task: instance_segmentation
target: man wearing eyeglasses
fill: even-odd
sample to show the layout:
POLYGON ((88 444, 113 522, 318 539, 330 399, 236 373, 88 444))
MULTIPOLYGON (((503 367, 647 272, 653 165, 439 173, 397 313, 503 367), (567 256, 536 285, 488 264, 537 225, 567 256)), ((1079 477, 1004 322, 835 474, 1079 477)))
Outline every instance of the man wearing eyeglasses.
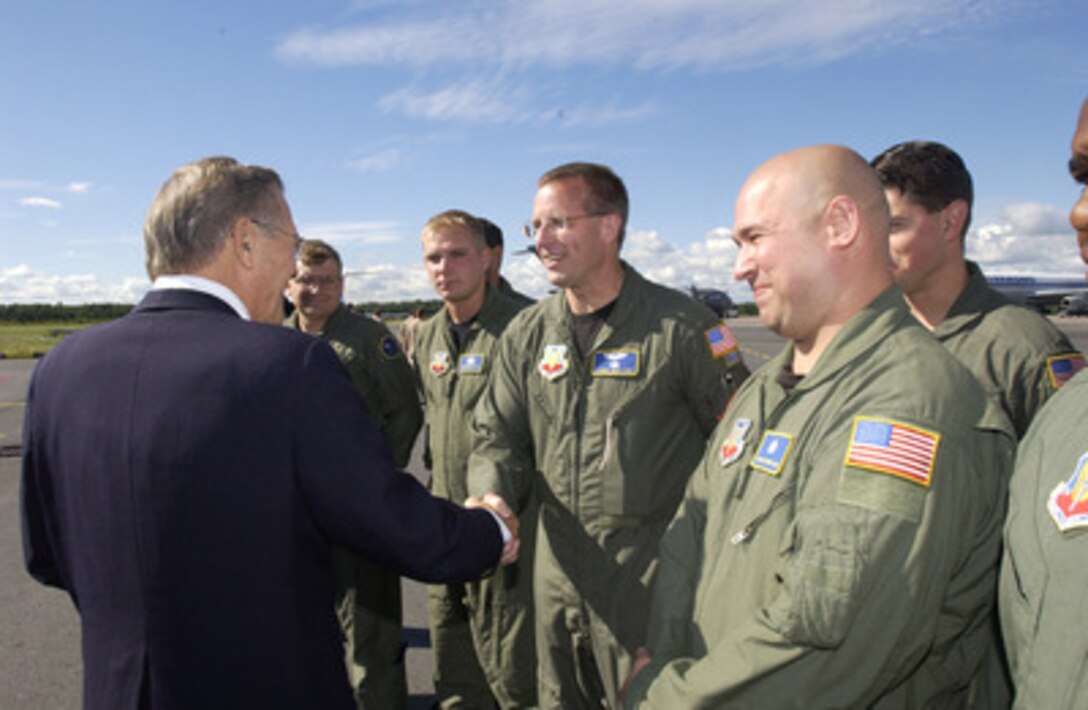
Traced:
POLYGON ((520 313, 502 335, 490 385, 474 412, 476 442, 469 466, 470 492, 497 492, 508 501, 519 500, 535 487, 541 499, 534 576, 539 702, 543 708, 596 708, 617 705, 617 689, 629 670, 634 652, 644 642, 658 543, 731 393, 748 374, 735 339, 710 311, 681 293, 649 282, 619 257, 628 215, 628 195, 622 180, 605 165, 571 162, 541 176, 527 231, 550 282, 561 291, 520 313))
MULTIPOLYGON (((423 418, 410 366, 395 337, 380 321, 354 314, 342 302, 344 284, 342 258, 332 246, 320 240, 306 239, 301 242, 295 273, 288 285, 288 294, 295 308, 285 325, 325 339, 346 366, 371 415, 379 427, 398 467, 406 468, 423 418)), ((338 591, 337 610, 346 640, 350 671, 359 709, 403 707, 407 701, 402 622, 401 582, 398 575, 338 547, 335 556, 338 591)))
POLYGON ((517 557, 517 520, 497 501, 467 501, 492 511, 467 510, 431 496, 412 476, 401 475, 347 372, 327 343, 282 327, 282 294, 294 270, 298 235, 277 173, 220 156, 197 161, 177 169, 158 193, 145 220, 144 237, 152 291, 124 318, 70 335, 40 362, 31 380, 24 426, 21 507, 25 564, 32 577, 68 592, 81 617, 84 706, 87 710, 154 708, 313 708, 348 710, 355 707, 345 671, 340 631, 334 611, 333 543, 424 582, 465 582, 517 557))

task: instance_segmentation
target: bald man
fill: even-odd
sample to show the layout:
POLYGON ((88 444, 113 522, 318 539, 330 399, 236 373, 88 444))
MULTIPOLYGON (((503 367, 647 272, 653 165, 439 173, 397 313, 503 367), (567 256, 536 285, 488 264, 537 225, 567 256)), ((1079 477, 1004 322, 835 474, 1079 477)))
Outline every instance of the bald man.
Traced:
POLYGON ((731 402, 662 543, 650 619, 650 650, 640 650, 624 697, 628 707, 898 707, 963 706, 967 687, 993 638, 987 619, 992 607, 999 549, 1004 474, 1013 442, 1010 425, 972 376, 913 319, 891 274, 888 246, 889 212, 877 174, 856 153, 838 146, 817 146, 779 155, 758 168, 745 183, 736 203, 734 237, 739 249, 733 276, 750 284, 764 324, 790 341, 780 354, 751 376, 731 402))
MULTIPOLYGON (((1088 414, 1088 375, 1080 373, 1057 393, 1034 421, 1020 448, 1010 487, 1003 562, 1000 583, 1000 614, 1015 691, 1014 708, 1059 708, 1082 707, 1088 694, 1088 674, 1084 673, 1088 649, 1088 635, 1082 630, 1085 590, 1088 586, 1088 473, 1088 444, 1084 436, 1084 422, 1088 414)), ((1072 143, 1071 176, 1084 187, 1069 217, 1077 236, 1082 258, 1088 264, 1088 99, 1082 105, 1072 143)))

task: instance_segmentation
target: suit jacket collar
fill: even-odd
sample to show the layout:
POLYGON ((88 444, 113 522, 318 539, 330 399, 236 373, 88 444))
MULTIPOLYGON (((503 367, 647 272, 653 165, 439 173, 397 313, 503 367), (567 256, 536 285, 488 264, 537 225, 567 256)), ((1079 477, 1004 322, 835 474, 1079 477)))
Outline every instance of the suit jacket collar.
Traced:
POLYGON ((149 291, 135 308, 134 312, 174 310, 200 310, 223 313, 240 318, 235 310, 228 304, 215 296, 197 291, 185 289, 162 289, 149 291))

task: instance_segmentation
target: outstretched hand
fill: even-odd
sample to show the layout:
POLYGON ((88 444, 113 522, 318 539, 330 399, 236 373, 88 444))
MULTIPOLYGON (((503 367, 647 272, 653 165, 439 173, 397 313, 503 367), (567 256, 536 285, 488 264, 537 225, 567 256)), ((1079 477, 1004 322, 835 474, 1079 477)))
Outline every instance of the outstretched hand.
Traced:
POLYGON ((510 539, 505 542, 499 564, 508 565, 517 560, 520 548, 519 527, 519 522, 513 511, 501 496, 493 493, 487 493, 480 497, 472 496, 466 499, 463 505, 467 508, 483 508, 489 510, 500 519, 510 533, 510 539))

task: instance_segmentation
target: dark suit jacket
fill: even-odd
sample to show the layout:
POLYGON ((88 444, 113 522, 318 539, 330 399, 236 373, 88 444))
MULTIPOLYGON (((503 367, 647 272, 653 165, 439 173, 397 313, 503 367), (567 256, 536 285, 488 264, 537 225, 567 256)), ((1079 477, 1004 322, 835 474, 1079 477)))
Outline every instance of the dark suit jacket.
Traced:
POLYGON ((431 496, 411 476, 398 473, 347 372, 324 341, 286 328, 245 322, 217 298, 188 290, 152 291, 128 317, 66 337, 37 367, 28 394, 24 435, 22 506, 25 561, 34 578, 67 590, 82 616, 85 708, 353 708, 334 609, 330 545, 337 542, 404 575, 430 582, 457 582, 479 577, 497 562, 502 544, 496 523, 484 510, 465 511, 431 496))

